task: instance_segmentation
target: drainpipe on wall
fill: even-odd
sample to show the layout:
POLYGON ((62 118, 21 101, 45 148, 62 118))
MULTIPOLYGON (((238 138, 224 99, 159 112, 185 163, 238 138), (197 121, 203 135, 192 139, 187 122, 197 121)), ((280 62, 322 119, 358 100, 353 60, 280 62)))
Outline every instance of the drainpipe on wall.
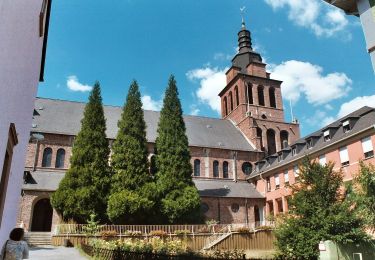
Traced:
POLYGON ((39 149, 39 141, 43 141, 44 140, 44 136, 41 134, 35 133, 30 136, 31 140, 36 140, 35 149, 35 154, 33 167, 33 171, 36 171, 37 161, 38 161, 39 149))
POLYGON ((248 222, 249 224, 248 219, 248 210, 247 197, 245 200, 245 205, 246 215, 246 219, 245 220, 246 226, 248 226, 248 222))
POLYGON ((219 225, 221 223, 221 219, 220 204, 220 198, 217 199, 218 201, 217 200, 218 204, 218 217, 219 225))

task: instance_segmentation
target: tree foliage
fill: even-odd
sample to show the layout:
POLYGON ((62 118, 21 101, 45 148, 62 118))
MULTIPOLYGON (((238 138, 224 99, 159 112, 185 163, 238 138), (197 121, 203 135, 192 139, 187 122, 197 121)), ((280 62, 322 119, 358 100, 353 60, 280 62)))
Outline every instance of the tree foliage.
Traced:
POLYGON ((356 211, 359 217, 365 222, 366 226, 374 231, 375 229, 375 168, 373 164, 366 165, 362 160, 360 163, 360 170, 358 174, 354 178, 352 190, 350 194, 350 198, 355 205, 356 211))
POLYGON ((188 145, 188 139, 186 135, 186 129, 182 114, 181 104, 178 95, 178 91, 175 79, 171 76, 166 90, 158 125, 158 136, 156 140, 156 154, 157 184, 160 208, 163 218, 163 222, 172 223, 191 223, 200 221, 200 198, 197 190, 192 180, 192 167, 190 161, 190 153, 188 145))
POLYGON ((137 82, 134 80, 129 89, 126 101, 121 117, 118 123, 119 130, 116 139, 113 144, 113 153, 111 158, 111 162, 114 173, 112 180, 112 186, 108 204, 108 214, 111 220, 116 223, 127 224, 143 224, 149 219, 154 205, 153 199, 151 197, 150 190, 155 190, 149 171, 148 156, 146 134, 146 128, 139 89, 137 82))
POLYGON ((300 168, 299 182, 291 186, 292 196, 289 201, 289 212, 278 219, 278 224, 276 230, 277 245, 281 259, 316 259, 319 254, 318 245, 320 241, 328 240, 332 240, 339 243, 358 242, 366 238, 366 236, 362 228, 362 221, 356 217, 352 209, 350 202, 344 199, 341 188, 343 184, 343 179, 341 171, 333 171, 333 163, 323 166, 316 162, 312 162, 307 158, 305 158, 300 168))
POLYGON ((106 213, 108 195, 110 179, 110 169, 108 164, 109 152, 109 143, 106 137, 106 122, 103 109, 100 87, 99 82, 96 82, 90 94, 88 103, 86 104, 80 130, 74 141, 70 163, 70 167, 66 173, 57 190, 52 196, 52 206, 62 215, 63 219, 73 219, 79 223, 84 223, 89 219, 91 214, 96 214, 101 222, 106 222, 108 219, 106 213))

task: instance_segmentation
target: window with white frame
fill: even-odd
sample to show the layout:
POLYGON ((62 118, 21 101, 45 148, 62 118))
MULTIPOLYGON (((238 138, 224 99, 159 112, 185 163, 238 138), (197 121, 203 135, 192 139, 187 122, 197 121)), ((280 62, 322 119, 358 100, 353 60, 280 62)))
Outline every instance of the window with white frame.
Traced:
POLYGON ((350 131, 351 129, 350 125, 350 121, 348 120, 347 120, 343 122, 343 132, 346 133, 350 131))
POLYGON ((324 141, 326 142, 330 140, 331 139, 330 130, 329 129, 323 132, 325 133, 323 134, 324 136, 324 141))
POLYGON ((293 173, 294 171, 294 175, 296 179, 299 177, 299 168, 297 164, 295 167, 294 165, 293 173))
POLYGON ((340 160, 341 162, 342 167, 348 166, 349 164, 349 157, 347 147, 343 147, 339 149, 340 160))
POLYGON ((296 146, 293 146, 292 149, 292 156, 294 156, 298 153, 297 152, 296 146))
POLYGON ((276 174, 274 178, 275 178, 275 184, 277 190, 278 188, 279 190, 280 186, 279 174, 276 174))
POLYGON ((310 138, 306 140, 307 145, 307 149, 309 149, 313 147, 313 142, 312 138, 310 138))
POLYGON ((266 181, 267 192, 271 191, 271 187, 270 178, 268 177, 267 176, 266 181))
POLYGON ((319 161, 320 165, 325 166, 326 164, 326 156, 324 155, 320 155, 319 157, 319 161))
POLYGON ((372 141, 370 136, 361 140, 362 144, 363 151, 365 159, 366 159, 370 158, 374 156, 373 146, 372 141))
POLYGON ((289 182, 289 178, 288 171, 287 169, 284 173, 284 182, 287 183, 289 182))

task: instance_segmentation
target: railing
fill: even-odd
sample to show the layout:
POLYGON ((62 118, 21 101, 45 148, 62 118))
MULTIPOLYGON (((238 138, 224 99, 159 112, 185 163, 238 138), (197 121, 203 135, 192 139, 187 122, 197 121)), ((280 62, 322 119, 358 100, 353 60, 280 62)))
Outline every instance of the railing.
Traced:
MULTIPOLYGON (((266 221, 257 222, 242 224, 219 224, 209 225, 205 224, 199 225, 99 225, 96 233, 100 234, 102 232, 114 231, 119 235, 126 235, 133 232, 137 232, 141 235, 147 235, 154 231, 162 231, 167 234, 186 233, 190 234, 207 233, 223 233, 226 229, 230 228, 231 231, 234 231, 239 228, 248 228, 251 230, 255 230, 262 226, 274 226, 274 222, 266 221)), ((54 235, 77 234, 85 234, 88 228, 88 224, 59 224, 55 226, 54 235)))
MULTIPOLYGON (((199 233, 215 233, 219 230, 226 225, 222 224, 210 225, 203 224, 201 225, 99 225, 97 231, 99 233, 106 231, 113 231, 120 235, 124 235, 128 234, 132 232, 139 232, 139 235, 146 235, 154 231, 163 231, 167 234, 173 234, 179 231, 182 233, 192 233, 190 234, 199 233)), ((59 224, 55 226, 54 235, 73 234, 85 234, 88 226, 87 224, 59 224)))

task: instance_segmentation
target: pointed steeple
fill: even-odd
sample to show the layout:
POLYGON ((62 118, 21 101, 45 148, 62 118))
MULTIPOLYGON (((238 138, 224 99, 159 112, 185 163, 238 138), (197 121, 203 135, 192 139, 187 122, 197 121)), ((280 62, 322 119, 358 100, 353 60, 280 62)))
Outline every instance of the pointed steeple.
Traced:
POLYGON ((246 26, 243 17, 242 18, 242 24, 241 29, 238 33, 238 39, 239 53, 243 53, 252 50, 251 35, 250 31, 246 29, 246 26))

